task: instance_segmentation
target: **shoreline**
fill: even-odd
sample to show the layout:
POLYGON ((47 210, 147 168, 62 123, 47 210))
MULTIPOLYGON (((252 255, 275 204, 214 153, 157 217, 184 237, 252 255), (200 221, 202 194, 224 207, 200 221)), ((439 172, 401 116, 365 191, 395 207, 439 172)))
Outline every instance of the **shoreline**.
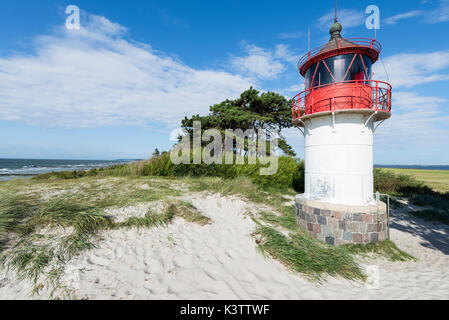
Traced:
POLYGON ((18 177, 23 176, 27 176, 31 177, 41 175, 39 174, 13 174, 5 173, 7 174, 0 173, 0 177, 5 176, 20 176, 18 177))

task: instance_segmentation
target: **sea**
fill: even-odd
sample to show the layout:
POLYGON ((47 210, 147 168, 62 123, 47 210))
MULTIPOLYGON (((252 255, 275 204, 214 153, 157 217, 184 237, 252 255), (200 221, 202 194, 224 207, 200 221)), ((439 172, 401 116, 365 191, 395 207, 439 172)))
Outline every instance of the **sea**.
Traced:
POLYGON ((32 159, 0 159, 0 181, 6 181, 19 178, 26 179, 38 175, 51 172, 70 171, 79 171, 88 170, 96 168, 101 168, 124 163, 128 163, 136 160, 121 159, 119 160, 54 160, 32 159))
POLYGON ((449 165, 376 165, 373 167, 378 168, 383 168, 402 169, 409 169, 428 170, 449 170, 449 165))

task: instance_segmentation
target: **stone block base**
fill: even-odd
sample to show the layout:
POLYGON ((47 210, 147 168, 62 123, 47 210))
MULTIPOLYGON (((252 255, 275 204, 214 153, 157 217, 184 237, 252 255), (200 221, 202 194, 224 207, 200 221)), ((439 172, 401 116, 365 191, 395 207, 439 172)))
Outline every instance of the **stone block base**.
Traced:
POLYGON ((296 196, 296 219, 298 224, 316 238, 331 245, 340 245, 354 243, 359 244, 383 241, 388 239, 388 218, 386 205, 382 202, 376 205, 370 206, 355 206, 337 205, 313 200, 309 200, 302 195, 296 196))

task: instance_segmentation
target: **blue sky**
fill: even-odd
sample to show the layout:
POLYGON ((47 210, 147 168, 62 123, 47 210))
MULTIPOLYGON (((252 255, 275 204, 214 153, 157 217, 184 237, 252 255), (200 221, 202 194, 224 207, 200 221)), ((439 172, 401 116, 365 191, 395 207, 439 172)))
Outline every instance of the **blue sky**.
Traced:
MULTIPOLYGON (((332 22, 333 1, 239 1, 229 0, 201 1, 98 1, 16 0, 0 2, 0 152, 0 158, 114 159, 119 158, 148 158, 155 148, 166 151, 173 145, 169 137, 184 116, 207 113, 209 106, 228 98, 234 98, 252 85, 261 90, 276 91, 290 98, 302 89, 303 80, 296 68, 296 62, 308 49, 307 33, 310 26, 312 47, 320 46, 329 40, 328 28, 332 22), (81 30, 68 30, 64 27, 66 18, 65 9, 70 3, 81 8, 81 30)), ((449 21, 449 0, 409 1, 338 1, 344 37, 374 37, 374 32, 365 28, 366 6, 374 4, 380 8, 381 28, 376 35, 384 48, 382 55, 394 93, 393 117, 377 130, 375 142, 375 163, 382 164, 449 164, 449 43, 447 36, 449 21)), ((284 133, 299 155, 303 156, 303 137, 295 128, 284 133)), ((375 66, 375 79, 387 80, 381 61, 375 66)))

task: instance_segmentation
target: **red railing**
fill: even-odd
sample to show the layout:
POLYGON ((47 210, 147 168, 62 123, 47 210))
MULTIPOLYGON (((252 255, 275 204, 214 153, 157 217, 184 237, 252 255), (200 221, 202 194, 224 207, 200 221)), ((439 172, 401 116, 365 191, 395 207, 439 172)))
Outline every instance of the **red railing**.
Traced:
MULTIPOLYGON (((366 38, 353 38, 343 39, 344 38, 337 40, 337 44, 335 49, 345 49, 354 47, 370 49, 373 49, 379 53, 383 50, 380 42, 374 39, 366 38), (347 43, 347 41, 355 45, 353 46, 347 43), (344 42, 342 45, 342 40, 344 42)), ((321 46, 310 51, 301 58, 298 63, 298 69, 300 69, 304 64, 320 54, 325 47, 329 46, 329 43, 321 46)))
POLYGON ((292 103, 292 108, 293 120, 297 120, 309 115, 322 112, 329 112, 343 110, 354 110, 367 109, 377 111, 391 112, 392 86, 385 82, 373 80, 351 80, 324 85, 305 90, 293 98, 292 103), (321 94, 324 90, 328 94, 321 94))

